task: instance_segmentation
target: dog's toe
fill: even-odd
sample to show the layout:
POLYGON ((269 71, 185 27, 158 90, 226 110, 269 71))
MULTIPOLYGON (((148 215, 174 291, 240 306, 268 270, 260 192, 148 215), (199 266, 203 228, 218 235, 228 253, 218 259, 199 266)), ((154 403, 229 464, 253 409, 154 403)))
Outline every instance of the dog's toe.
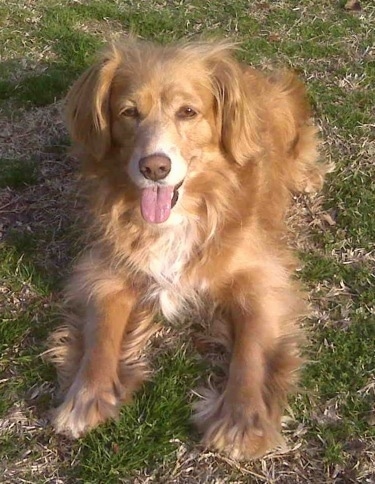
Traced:
POLYGON ((101 390, 89 387, 82 387, 77 390, 73 388, 69 391, 63 403, 56 409, 52 413, 52 422, 55 428, 56 432, 74 439, 81 437, 88 431, 103 422, 109 419, 117 416, 120 403, 119 399, 112 388, 101 390))
POLYGON ((268 418, 267 412, 262 406, 249 403, 241 403, 235 402, 224 393, 219 396, 211 391, 209 399, 207 393, 205 399, 196 405, 197 412, 194 419, 198 426, 203 432, 202 442, 205 446, 225 453, 235 460, 254 459, 261 456, 276 446, 282 443, 282 439, 276 424, 268 418))

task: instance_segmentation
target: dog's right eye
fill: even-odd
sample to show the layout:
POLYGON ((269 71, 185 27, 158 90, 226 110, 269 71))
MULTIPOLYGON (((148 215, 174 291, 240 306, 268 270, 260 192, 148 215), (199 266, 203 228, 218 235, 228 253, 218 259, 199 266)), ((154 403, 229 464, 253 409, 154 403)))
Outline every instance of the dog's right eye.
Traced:
POLYGON ((138 118, 139 116, 139 112, 137 108, 135 107, 128 107, 124 109, 123 109, 120 114, 124 117, 134 118, 138 118))
POLYGON ((183 106, 177 111, 176 116, 181 119, 185 119, 194 118, 197 114, 197 113, 194 109, 189 106, 183 106))

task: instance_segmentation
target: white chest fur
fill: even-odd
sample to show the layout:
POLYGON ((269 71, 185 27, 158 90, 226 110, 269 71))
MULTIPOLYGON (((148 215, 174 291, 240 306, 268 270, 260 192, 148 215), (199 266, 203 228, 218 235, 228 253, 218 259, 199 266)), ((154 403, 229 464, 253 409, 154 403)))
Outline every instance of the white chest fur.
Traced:
POLYGON ((195 227, 183 220, 179 225, 165 228, 161 234, 148 249, 147 271, 154 281, 150 290, 150 296, 158 298, 161 310, 166 318, 172 320, 182 311, 188 300, 194 297, 194 290, 185 277, 186 266, 192 254, 196 240, 196 236, 195 227))

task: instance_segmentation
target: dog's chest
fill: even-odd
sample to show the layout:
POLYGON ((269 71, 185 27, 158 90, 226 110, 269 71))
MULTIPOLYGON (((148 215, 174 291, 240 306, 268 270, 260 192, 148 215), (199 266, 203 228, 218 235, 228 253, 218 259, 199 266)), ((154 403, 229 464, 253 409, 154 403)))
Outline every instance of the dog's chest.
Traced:
POLYGON ((195 233, 186 226, 181 226, 167 231, 163 234, 149 247, 147 261, 147 271, 153 281, 150 288, 150 295, 157 298, 161 309, 165 317, 170 320, 175 318, 183 309, 188 301, 194 297, 194 290, 186 276, 186 269, 193 253, 195 241, 195 233))

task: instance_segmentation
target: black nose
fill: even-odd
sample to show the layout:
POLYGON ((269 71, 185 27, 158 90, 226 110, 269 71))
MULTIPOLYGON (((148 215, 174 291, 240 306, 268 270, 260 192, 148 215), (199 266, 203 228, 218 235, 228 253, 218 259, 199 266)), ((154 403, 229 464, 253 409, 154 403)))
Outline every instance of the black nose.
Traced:
POLYGON ((151 180, 156 181, 164 179, 169 173, 171 169, 171 160, 167 156, 161 155, 150 155, 143 158, 139 161, 139 168, 144 177, 151 180))

